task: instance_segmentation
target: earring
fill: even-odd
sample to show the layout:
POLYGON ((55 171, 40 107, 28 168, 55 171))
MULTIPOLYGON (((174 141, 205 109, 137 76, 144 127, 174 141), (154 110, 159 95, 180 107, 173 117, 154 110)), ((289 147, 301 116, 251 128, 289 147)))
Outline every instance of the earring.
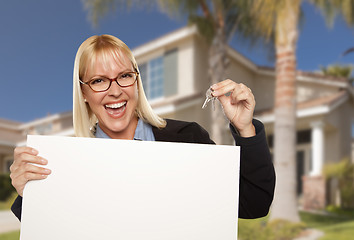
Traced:
POLYGON ((84 102, 87 102, 86 98, 85 100, 84 98, 84 102))

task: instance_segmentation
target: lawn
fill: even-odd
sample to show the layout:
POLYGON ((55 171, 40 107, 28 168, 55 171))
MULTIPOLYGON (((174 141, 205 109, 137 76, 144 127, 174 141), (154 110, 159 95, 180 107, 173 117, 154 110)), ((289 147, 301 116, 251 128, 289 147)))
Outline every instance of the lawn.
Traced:
MULTIPOLYGON (((318 240, 352 240, 354 235, 354 218, 346 216, 335 216, 321 215, 303 212, 300 212, 301 219, 305 224, 307 228, 314 228, 322 231, 326 234, 318 240)), ((270 230, 266 228, 267 217, 255 220, 239 220, 239 239, 268 239, 269 233, 270 230)))
POLYGON ((329 216, 318 215, 307 213, 302 212, 301 217, 302 221, 304 221, 308 227, 313 228, 319 229, 326 234, 318 240, 334 240, 332 239, 341 240, 352 240, 354 235, 354 219, 351 217, 329 216))

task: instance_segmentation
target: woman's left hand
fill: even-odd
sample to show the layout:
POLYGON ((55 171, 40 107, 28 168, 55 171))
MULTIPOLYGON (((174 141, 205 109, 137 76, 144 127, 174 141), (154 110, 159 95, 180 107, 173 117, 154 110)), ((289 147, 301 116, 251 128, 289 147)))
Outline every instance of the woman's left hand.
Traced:
POLYGON ((213 85, 211 88, 213 89, 212 96, 217 97, 221 104, 224 112, 226 116, 238 131, 242 137, 250 137, 256 135, 254 126, 253 126, 252 122, 255 105, 255 99, 250 88, 243 84, 238 84, 231 80, 228 79, 213 85), (226 96, 227 93, 230 93, 230 95, 226 96))

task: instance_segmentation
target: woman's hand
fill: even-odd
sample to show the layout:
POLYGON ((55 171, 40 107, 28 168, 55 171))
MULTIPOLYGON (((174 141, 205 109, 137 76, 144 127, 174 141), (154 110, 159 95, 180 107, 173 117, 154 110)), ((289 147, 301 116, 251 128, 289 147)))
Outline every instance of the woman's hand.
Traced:
POLYGON ((256 135, 254 126, 253 126, 252 122, 255 105, 255 99, 253 94, 251 90, 246 85, 242 84, 238 84, 231 80, 228 79, 213 85, 211 88, 213 89, 212 95, 218 98, 221 104, 222 104, 223 110, 226 116, 238 131, 242 137, 250 137, 256 135), (230 93, 230 95, 226 96, 227 93, 230 93))
POLYGON ((50 170, 42 167, 35 166, 34 164, 45 165, 49 162, 43 158, 38 156, 38 151, 32 148, 28 147, 17 147, 14 151, 14 161, 10 168, 11 173, 10 176, 12 180, 12 184, 20 196, 23 196, 23 191, 25 186, 28 181, 32 180, 36 180, 45 179, 51 172, 50 170))

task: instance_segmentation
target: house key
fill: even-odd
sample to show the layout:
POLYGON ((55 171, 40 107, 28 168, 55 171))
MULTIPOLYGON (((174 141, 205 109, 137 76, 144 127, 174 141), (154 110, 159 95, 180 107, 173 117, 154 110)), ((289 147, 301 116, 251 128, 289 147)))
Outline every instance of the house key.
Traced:
POLYGON ((215 107, 214 102, 216 98, 217 97, 212 96, 212 91, 210 87, 206 92, 206 98, 203 105, 202 104, 202 109, 206 108, 208 103, 211 101, 212 101, 213 110, 215 110, 215 107))

